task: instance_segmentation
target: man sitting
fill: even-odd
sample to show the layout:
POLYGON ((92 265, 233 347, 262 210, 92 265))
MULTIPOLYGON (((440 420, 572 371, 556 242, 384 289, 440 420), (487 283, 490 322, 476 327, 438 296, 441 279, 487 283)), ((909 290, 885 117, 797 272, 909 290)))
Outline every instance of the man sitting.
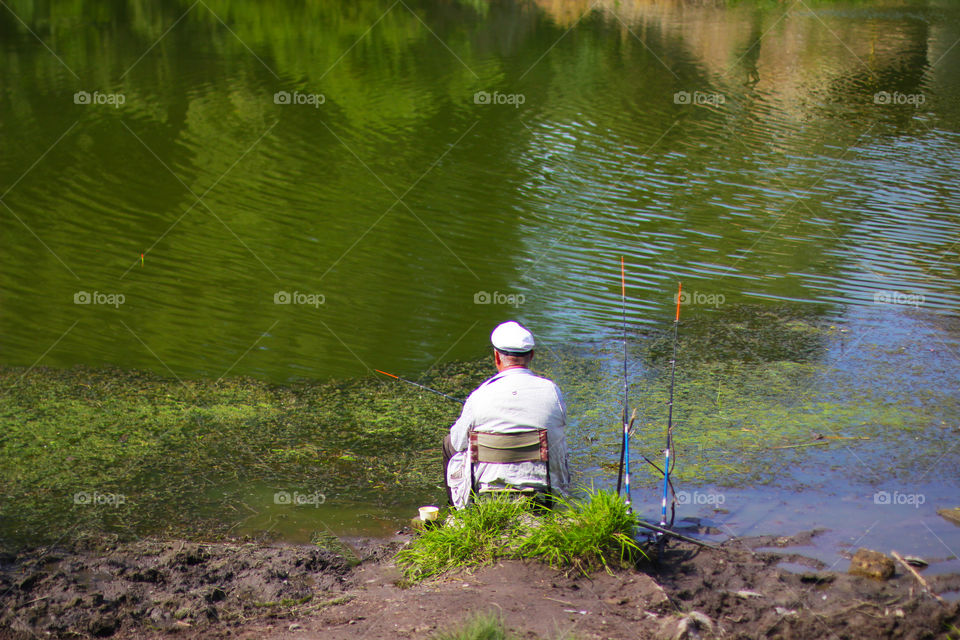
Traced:
POLYGON ((566 410, 560 389, 552 381, 536 375, 529 369, 533 356, 534 336, 518 323, 511 321, 498 325, 491 334, 495 363, 498 373, 484 382, 470 394, 458 419, 443 442, 444 466, 448 496, 451 504, 460 510, 469 502, 471 490, 471 465, 469 451, 469 432, 508 434, 546 428, 549 454, 549 463, 531 461, 502 464, 482 462, 473 465, 472 475, 479 492, 505 490, 531 492, 545 492, 548 488, 547 464, 549 464, 549 484, 555 493, 564 494, 569 484, 568 453, 565 438, 566 410))

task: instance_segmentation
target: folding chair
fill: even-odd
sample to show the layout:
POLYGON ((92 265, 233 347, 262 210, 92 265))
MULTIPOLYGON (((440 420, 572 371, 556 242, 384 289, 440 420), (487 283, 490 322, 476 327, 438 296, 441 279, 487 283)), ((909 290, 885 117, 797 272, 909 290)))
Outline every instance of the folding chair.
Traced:
POLYGON ((476 463, 509 464, 524 462, 543 462, 546 466, 546 478, 547 486, 545 490, 521 490, 508 488, 488 490, 482 493, 519 493, 526 494, 547 493, 548 503, 552 495, 552 487, 550 475, 547 429, 531 429, 531 430, 509 433, 493 433, 469 431, 470 465, 470 480, 472 492, 480 495, 479 484, 474 475, 474 471, 476 463))

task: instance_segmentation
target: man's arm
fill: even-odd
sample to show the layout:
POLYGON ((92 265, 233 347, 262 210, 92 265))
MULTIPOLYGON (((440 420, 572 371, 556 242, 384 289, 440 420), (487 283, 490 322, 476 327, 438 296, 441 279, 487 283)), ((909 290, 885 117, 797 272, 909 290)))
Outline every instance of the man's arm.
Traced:
POLYGON ((468 434, 474 422, 472 408, 471 397, 467 398, 460 416, 450 429, 451 444, 456 451, 462 451, 467 449, 468 445, 468 434))

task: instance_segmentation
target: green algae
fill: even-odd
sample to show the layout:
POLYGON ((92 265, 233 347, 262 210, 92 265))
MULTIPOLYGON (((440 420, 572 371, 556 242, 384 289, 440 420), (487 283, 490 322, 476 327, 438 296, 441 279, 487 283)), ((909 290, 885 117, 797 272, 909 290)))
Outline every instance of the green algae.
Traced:
MULTIPOLYGON (((458 413, 460 406, 403 384, 373 378, 273 385, 249 379, 171 380, 141 372, 84 369, 52 370, 0 369, 0 536, 5 544, 36 543, 105 532, 125 537, 160 535, 207 538, 230 535, 286 535, 302 530, 306 542, 315 531, 342 533, 335 517, 399 522, 412 515, 417 504, 442 503, 444 496, 439 470, 441 440, 458 413), (279 503, 275 491, 315 496, 305 507, 279 503)), ((960 453, 943 447, 944 438, 955 438, 960 399, 950 362, 936 364, 918 344, 874 345, 856 332, 786 310, 750 312, 734 308, 717 317, 693 317, 681 323, 674 397, 674 477, 678 487, 779 485, 800 488, 832 479, 867 484, 925 473, 928 481, 951 476, 960 453), (938 461, 917 471, 917 460, 938 461)), ((557 347, 536 356, 534 368, 556 380, 564 390, 569 412, 568 438, 575 485, 606 487, 616 480, 622 404, 622 354, 618 345, 557 347)), ((667 414, 672 332, 667 328, 629 336, 630 405, 638 411, 631 442, 634 487, 654 488, 661 476, 640 458, 641 454, 660 464, 667 414)), ((494 370, 487 356, 479 361, 446 364, 427 374, 420 382, 457 397, 464 397, 494 370)))
MULTIPOLYGON (((36 369, 28 372, 10 369, 0 372, 1 455, 5 461, 0 477, 3 506, 0 534, 5 540, 43 541, 69 534, 105 530, 129 536, 159 534, 211 536, 225 533, 240 515, 259 510, 245 503, 245 484, 252 482, 317 489, 333 502, 342 496, 370 501, 392 501, 389 492, 399 487, 407 494, 435 494, 440 440, 457 414, 456 406, 375 379, 305 383, 282 387, 245 379, 178 382, 138 372, 36 369)), ((464 395, 486 375, 479 365, 457 364, 440 369, 431 382, 453 394, 464 395)))
MULTIPOLYGON (((763 308, 733 307, 717 315, 702 315, 681 323, 674 394, 674 477, 677 483, 734 486, 777 484, 799 487, 821 473, 846 475, 844 482, 874 482, 894 477, 909 478, 918 459, 938 460, 943 452, 938 440, 960 415, 955 382, 938 387, 928 383, 936 374, 923 362, 904 363, 898 354, 920 352, 904 346, 886 350, 864 342, 862 337, 794 306, 763 308)), ((574 435, 575 457, 582 483, 615 477, 621 437, 622 387, 622 355, 610 347, 578 354, 561 350, 544 366, 547 374, 559 381, 578 420, 574 435)), ((666 328, 630 336, 630 406, 638 411, 631 442, 633 450, 661 465, 667 421, 673 334, 666 328)), ((660 473, 633 456, 634 485, 653 486, 661 478, 660 473)), ((930 470, 930 480, 950 466, 945 460, 938 469, 930 470)))

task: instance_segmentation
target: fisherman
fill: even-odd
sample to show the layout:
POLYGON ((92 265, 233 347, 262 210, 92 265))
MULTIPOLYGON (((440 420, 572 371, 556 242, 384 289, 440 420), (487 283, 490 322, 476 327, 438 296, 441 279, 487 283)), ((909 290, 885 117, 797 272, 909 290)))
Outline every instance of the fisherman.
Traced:
MULTIPOLYGON (((568 453, 565 437, 566 409, 560 389, 554 382, 534 374, 529 368, 534 354, 534 336, 517 322, 509 321, 498 325, 491 334, 494 360, 498 373, 484 382, 469 395, 459 418, 443 441, 443 462, 449 502, 458 509, 465 507, 471 496, 471 467, 468 449, 470 431, 494 433, 513 433, 538 429, 547 429, 550 483, 554 494, 564 494, 569 484, 568 453)), ((524 462, 501 464, 480 462, 476 464, 472 474, 480 492, 502 490, 547 492, 547 465, 542 462, 524 462)))

